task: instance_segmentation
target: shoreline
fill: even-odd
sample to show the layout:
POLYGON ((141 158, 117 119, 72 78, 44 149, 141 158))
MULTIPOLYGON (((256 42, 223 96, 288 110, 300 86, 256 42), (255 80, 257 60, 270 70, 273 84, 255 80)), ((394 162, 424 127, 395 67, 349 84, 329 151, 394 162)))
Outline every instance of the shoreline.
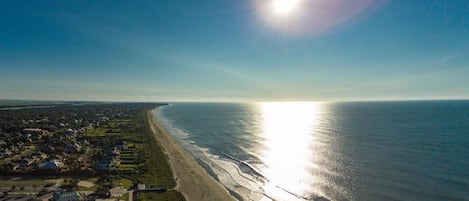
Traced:
POLYGON ((156 141, 160 144, 166 155, 172 170, 174 179, 176 182, 176 190, 182 193, 186 201, 214 201, 227 200, 236 201, 236 200, 225 187, 208 174, 206 170, 201 167, 195 160, 190 153, 185 150, 179 142, 178 142, 161 126, 152 112, 155 109, 147 110, 147 119, 156 141))

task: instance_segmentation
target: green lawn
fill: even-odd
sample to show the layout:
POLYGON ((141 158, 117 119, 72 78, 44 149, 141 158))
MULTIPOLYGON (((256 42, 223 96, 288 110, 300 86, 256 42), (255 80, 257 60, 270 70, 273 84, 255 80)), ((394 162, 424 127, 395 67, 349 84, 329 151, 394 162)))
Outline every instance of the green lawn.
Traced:
POLYGON ((106 129, 102 128, 91 128, 93 129, 89 129, 86 134, 90 136, 104 136, 106 132, 106 129))
POLYGON ((183 201, 185 200, 183 196, 179 192, 175 191, 166 191, 168 192, 161 193, 151 192, 139 193, 138 199, 148 201, 146 200, 171 201, 183 201))
POLYGON ((94 183, 98 180, 98 177, 94 177, 90 178, 83 181, 86 181, 94 183))
POLYGON ((132 187, 133 186, 133 182, 130 180, 125 178, 121 178, 120 180, 120 184, 126 189, 128 189, 132 187))
POLYGON ((96 186, 89 187, 85 187, 79 186, 78 189, 80 191, 96 191, 97 190, 97 186, 95 185, 96 186))
POLYGON ((119 167, 120 170, 121 168, 124 169, 134 169, 138 166, 135 164, 120 164, 119 167))
POLYGON ((54 183, 49 181, 37 179, 38 180, 0 180, 0 186, 31 186, 33 185, 42 186, 50 183, 54 183))
POLYGON ((146 164, 144 166, 146 170, 144 174, 139 176, 138 179, 140 182, 148 184, 155 186, 164 186, 170 188, 175 187, 175 182, 173 178, 173 175, 165 155, 164 154, 159 145, 152 136, 149 140, 148 144, 145 144, 144 150, 148 150, 145 155, 148 157, 146 164))
POLYGON ((123 194, 120 198, 120 200, 127 201, 129 200, 129 193, 127 193, 123 194))

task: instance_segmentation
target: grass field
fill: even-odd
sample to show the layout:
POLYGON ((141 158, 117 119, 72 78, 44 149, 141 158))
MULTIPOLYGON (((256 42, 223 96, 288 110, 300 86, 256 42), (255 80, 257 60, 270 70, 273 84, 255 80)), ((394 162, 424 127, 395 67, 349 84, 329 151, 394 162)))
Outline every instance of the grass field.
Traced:
POLYGON ((96 191, 97 190, 97 186, 89 187, 85 187, 79 186, 78 189, 80 191, 96 191))
POLYGON ((133 182, 130 180, 125 178, 121 178, 120 180, 120 184, 126 189, 130 189, 133 185, 133 182))
POLYGON ((90 183, 95 183, 98 179, 98 177, 94 177, 84 180, 85 181, 92 182, 90 183))
POLYGON ((139 199, 147 201, 147 200, 160 201, 183 201, 185 200, 183 196, 179 192, 175 191, 166 191, 168 192, 158 193, 152 192, 140 193, 138 197, 139 199))
MULTIPOLYGON (((135 171, 139 170, 141 173, 125 175, 119 179, 119 184, 128 189, 133 186, 133 181, 153 186, 161 186, 169 189, 174 188, 176 184, 174 180, 173 175, 165 155, 159 144, 154 137, 150 130, 147 118, 147 112, 145 111, 126 120, 114 120, 107 124, 103 128, 93 129, 89 130, 87 134, 92 137, 100 137, 104 136, 106 138, 126 140, 128 143, 128 149, 122 152, 122 158, 127 158, 133 160, 127 160, 118 166, 118 170, 124 171, 125 170, 135 171), (124 133, 108 133, 111 131, 122 129, 124 133)), ((142 200, 165 200, 184 201, 183 195, 176 191, 170 191, 162 193, 142 193, 142 200)), ((120 197, 126 199, 128 195, 120 197)))
POLYGON ((93 136, 105 136, 106 130, 107 129, 101 128, 91 128, 93 129, 89 129, 86 134, 86 135, 93 136))
POLYGON ((129 193, 127 193, 123 194, 120 198, 120 200, 127 201, 129 200, 129 193))
POLYGON ((13 180, 15 181, 7 180, 1 180, 0 182, 0 186, 30 186, 34 185, 41 186, 51 183, 51 182, 44 180, 13 180))

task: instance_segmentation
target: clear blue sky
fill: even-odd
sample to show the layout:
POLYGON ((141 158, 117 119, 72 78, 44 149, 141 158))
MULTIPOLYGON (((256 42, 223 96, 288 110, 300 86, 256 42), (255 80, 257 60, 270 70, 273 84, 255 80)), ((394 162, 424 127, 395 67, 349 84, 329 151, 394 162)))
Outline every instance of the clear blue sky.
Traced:
POLYGON ((272 13, 269 0, 235 0, 231 1, 215 0, 169 0, 133 1, 123 0, 95 1, 77 0, 37 1, 7 0, 0 3, 0 99, 86 100, 187 101, 307 100, 318 101, 412 99, 438 99, 469 98, 469 0, 408 0, 384 1, 362 0, 307 0, 287 16, 278 16, 272 13))

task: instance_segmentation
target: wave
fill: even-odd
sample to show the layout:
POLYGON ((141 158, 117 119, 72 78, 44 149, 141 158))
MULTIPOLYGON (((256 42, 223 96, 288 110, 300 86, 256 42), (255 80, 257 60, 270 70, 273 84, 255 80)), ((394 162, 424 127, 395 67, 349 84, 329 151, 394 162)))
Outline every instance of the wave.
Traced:
MULTIPOLYGON (((181 128, 175 127, 173 121, 163 115, 161 107, 160 109, 155 109, 153 113, 164 128, 180 142, 183 146, 196 160, 202 167, 206 169, 208 173, 226 188, 227 188, 232 195, 241 201, 256 201, 265 197, 261 187, 261 182, 251 175, 244 173, 237 163, 231 161, 209 152, 210 149, 199 147, 194 141, 189 138, 189 133, 182 130, 181 128)), ((168 105, 163 107, 169 107, 168 105)))
MULTIPOLYGON (((167 117, 164 113, 165 109, 172 106, 168 105, 156 109, 153 113, 164 128, 179 141, 183 146, 208 173, 221 184, 236 198, 241 201, 267 201, 269 200, 274 201, 287 199, 300 201, 305 200, 313 200, 328 201, 329 199, 318 194, 301 195, 283 187, 282 184, 273 183, 266 175, 248 160, 242 160, 220 150, 216 150, 199 146, 198 144, 202 139, 192 140, 189 132, 184 130, 180 125, 176 126, 176 122, 172 119, 167 117)), ((243 154, 252 154, 248 150, 242 149, 243 154)))

